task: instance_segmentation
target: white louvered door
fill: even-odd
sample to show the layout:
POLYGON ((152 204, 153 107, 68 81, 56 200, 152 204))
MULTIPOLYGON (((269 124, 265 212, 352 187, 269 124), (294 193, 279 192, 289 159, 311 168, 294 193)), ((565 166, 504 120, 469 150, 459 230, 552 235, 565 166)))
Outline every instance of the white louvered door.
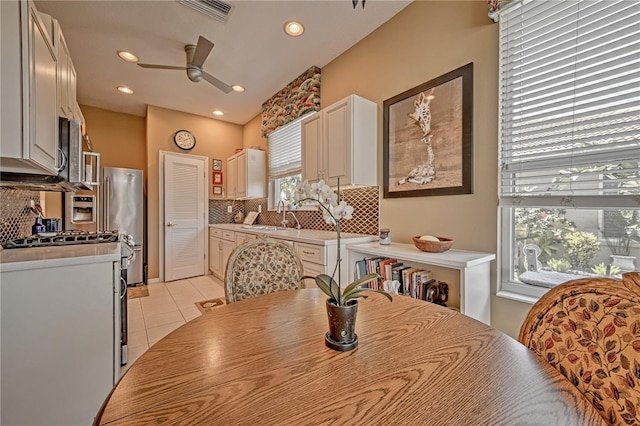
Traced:
POLYGON ((203 275, 205 271, 206 219, 205 197, 206 173, 205 159, 201 157, 194 157, 182 155, 166 155, 164 165, 164 215, 165 229, 164 242, 165 247, 164 254, 165 282, 196 276, 203 275))

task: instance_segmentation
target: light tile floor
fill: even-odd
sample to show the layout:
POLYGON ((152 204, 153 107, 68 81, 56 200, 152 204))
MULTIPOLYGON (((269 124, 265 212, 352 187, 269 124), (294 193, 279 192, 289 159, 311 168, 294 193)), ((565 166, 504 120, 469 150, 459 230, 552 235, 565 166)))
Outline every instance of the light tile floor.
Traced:
POLYGON ((189 321, 201 315, 194 302, 218 298, 224 298, 224 289, 222 281, 209 275, 169 282, 148 284, 149 296, 128 300, 128 363, 120 369, 122 374, 151 346, 175 329, 189 321))

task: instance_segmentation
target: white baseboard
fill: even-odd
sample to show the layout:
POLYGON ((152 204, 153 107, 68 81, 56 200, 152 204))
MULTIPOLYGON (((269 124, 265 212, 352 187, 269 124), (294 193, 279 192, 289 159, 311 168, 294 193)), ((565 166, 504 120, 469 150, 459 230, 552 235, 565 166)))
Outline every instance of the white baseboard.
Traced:
POLYGON ((159 283, 160 283, 163 281, 159 278, 152 278, 154 279, 149 279, 147 280, 148 284, 159 283))

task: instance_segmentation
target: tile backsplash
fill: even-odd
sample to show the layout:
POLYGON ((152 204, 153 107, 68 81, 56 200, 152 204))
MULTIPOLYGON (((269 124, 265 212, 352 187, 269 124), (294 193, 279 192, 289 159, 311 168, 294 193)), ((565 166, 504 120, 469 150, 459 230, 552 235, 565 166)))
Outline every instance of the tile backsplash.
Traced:
POLYGON ((18 238, 23 238, 31 235, 31 228, 35 221, 37 215, 30 210, 30 200, 40 204, 40 193, 36 191, 23 190, 4 188, 0 188, 0 242, 4 242, 10 240, 18 238))
MULTIPOLYGON (((353 219, 342 221, 342 232, 373 235, 377 235, 379 226, 379 187, 359 187, 341 191, 341 198, 354 208, 353 219)), ((258 211, 258 206, 262 206, 262 210, 255 223, 273 226, 281 226, 282 214, 267 210, 267 198, 239 201, 214 199, 209 201, 209 223, 233 223, 233 218, 238 211, 242 211, 245 216, 251 211, 258 211), (227 212, 228 206, 232 206, 232 213, 227 212)), ((326 224, 320 211, 296 211, 295 214, 303 229, 326 230, 334 231, 334 226, 326 224)), ((291 215, 287 214, 288 226, 291 227, 295 226, 295 221, 291 215)))

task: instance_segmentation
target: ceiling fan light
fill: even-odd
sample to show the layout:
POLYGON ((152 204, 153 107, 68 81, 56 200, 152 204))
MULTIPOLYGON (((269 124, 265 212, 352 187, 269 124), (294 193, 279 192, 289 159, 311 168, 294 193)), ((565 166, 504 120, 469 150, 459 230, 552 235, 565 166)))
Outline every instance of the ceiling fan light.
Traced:
POLYGON ((223 112, 219 110, 215 110, 214 112, 213 110, 213 115, 219 116, 223 116, 224 114, 223 112))
POLYGON ((120 92, 126 94, 133 94, 134 92, 132 89, 126 86, 118 86, 117 89, 120 92))
POLYGON ((296 21, 289 21, 285 23, 284 28, 285 33, 289 35, 289 36, 296 37, 301 36, 304 32, 304 26, 300 23, 296 21))
POLYGON ((128 62, 138 62, 139 60, 137 56, 130 52, 122 50, 118 50, 120 51, 117 51, 117 55, 122 59, 128 62))
POLYGON ((232 85, 231 87, 234 92, 241 93, 245 91, 245 88, 243 86, 239 85, 232 85))

